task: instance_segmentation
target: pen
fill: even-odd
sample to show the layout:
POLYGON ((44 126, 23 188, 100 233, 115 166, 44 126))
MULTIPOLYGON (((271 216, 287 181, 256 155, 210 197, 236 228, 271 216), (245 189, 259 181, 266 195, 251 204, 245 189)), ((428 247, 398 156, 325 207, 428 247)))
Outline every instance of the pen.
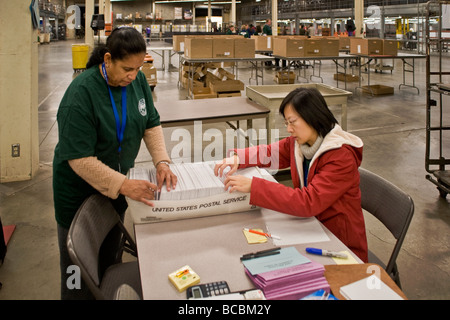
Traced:
POLYGON ((311 248, 307 247, 309 248, 306 248, 306 252, 313 254, 315 254, 325 256, 340 258, 345 259, 347 258, 347 255, 343 253, 329 251, 324 249, 311 248))
POLYGON ((281 250, 281 248, 279 247, 275 247, 277 248, 273 248, 269 249, 256 252, 252 253, 245 254, 241 257, 245 257, 254 255, 258 255, 267 253, 281 250))
POLYGON ((280 240, 281 238, 275 235, 273 235, 266 233, 258 231, 252 229, 244 228, 244 231, 248 231, 248 232, 257 234, 265 236, 271 238, 280 240))
POLYGON ((269 256, 273 255, 280 254, 280 251, 271 251, 273 252, 268 252, 256 254, 252 254, 243 256, 240 258, 242 262, 242 260, 248 260, 261 257, 269 256))

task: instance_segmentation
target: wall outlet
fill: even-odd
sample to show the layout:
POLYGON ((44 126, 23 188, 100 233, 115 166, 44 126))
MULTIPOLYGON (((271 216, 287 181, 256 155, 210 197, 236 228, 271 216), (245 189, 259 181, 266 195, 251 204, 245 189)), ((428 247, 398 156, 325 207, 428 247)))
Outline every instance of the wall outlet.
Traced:
POLYGON ((20 144, 12 144, 12 157, 20 157, 20 144))

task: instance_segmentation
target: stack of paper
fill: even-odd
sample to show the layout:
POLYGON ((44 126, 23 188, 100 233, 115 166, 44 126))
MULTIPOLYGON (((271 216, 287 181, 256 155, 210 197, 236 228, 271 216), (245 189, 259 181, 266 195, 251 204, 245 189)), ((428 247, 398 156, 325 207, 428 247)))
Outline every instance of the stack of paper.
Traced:
POLYGON ((246 273, 255 285, 264 292, 265 298, 275 300, 287 300, 300 299, 318 290, 322 289, 328 292, 330 291, 330 287, 324 275, 325 267, 321 264, 316 262, 312 262, 301 254, 293 247, 281 249, 283 250, 289 249, 289 254, 281 252, 280 254, 266 257, 262 257, 250 260, 244 264, 246 273), (271 271, 258 272, 264 268, 271 271))
MULTIPOLYGON (((162 187, 160 192, 155 193, 155 200, 186 200, 207 197, 220 194, 227 192, 224 188, 224 183, 225 177, 217 177, 214 173, 214 162, 199 162, 197 163, 186 163, 170 164, 171 171, 176 175, 178 180, 176 188, 168 192, 166 187, 162 187)), ((133 168, 129 173, 129 179, 147 180, 155 184, 157 183, 156 172, 156 168, 147 168, 142 167, 138 168, 133 168)), ((240 170, 235 174, 243 175, 249 177, 257 176, 263 178, 257 167, 240 170)))
POLYGON ((399 295, 376 276, 372 275, 373 276, 368 277, 347 285, 340 288, 340 293, 348 300, 403 300, 403 298, 399 295))

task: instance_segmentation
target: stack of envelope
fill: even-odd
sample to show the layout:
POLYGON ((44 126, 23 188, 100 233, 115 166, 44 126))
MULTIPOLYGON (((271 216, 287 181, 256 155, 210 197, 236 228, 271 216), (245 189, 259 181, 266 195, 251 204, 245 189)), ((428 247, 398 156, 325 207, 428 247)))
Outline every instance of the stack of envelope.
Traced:
POLYGON ((302 264, 271 271, 261 273, 254 275, 245 267, 245 272, 256 286, 264 292, 266 299, 271 300, 293 300, 300 299, 320 289, 330 292, 330 287, 324 275, 325 268, 322 264, 313 261, 302 264))
MULTIPOLYGON (((168 191, 164 185, 159 192, 155 192, 155 200, 185 200, 209 197, 221 194, 226 192, 224 184, 225 176, 219 177, 214 174, 215 162, 198 162, 194 163, 174 163, 170 164, 171 171, 177 176, 178 181, 175 189, 168 191)), ((128 175, 130 179, 147 180, 155 184, 157 183, 156 172, 156 168, 141 167, 131 169, 128 175)), ((250 178, 255 176, 261 178, 263 177, 258 168, 253 167, 240 170, 236 173, 250 178)), ((230 170, 227 167, 225 174, 230 170)))

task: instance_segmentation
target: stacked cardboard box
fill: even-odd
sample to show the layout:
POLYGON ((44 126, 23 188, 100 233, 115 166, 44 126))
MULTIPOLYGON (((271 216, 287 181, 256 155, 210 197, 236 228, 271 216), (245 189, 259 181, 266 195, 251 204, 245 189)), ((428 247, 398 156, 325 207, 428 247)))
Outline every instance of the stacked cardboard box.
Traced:
POLYGON ((174 36, 173 43, 174 50, 179 52, 184 50, 185 57, 190 59, 225 58, 223 59, 232 58, 253 58, 255 54, 255 39, 248 39, 241 36, 226 35, 214 36, 216 35, 206 36, 174 36))
POLYGON ((279 84, 293 84, 295 81, 295 73, 292 71, 278 71, 275 76, 274 81, 279 84))
POLYGON ((383 55, 389 55, 396 56, 398 53, 398 41, 394 40, 385 40, 387 39, 383 40, 383 55))
POLYGON ((383 40, 381 39, 377 39, 355 38, 351 37, 350 42, 350 53, 352 54, 369 55, 379 55, 383 54, 383 40))
POLYGON ((155 67, 152 62, 145 62, 142 67, 141 69, 142 71, 145 75, 148 83, 151 88, 152 86, 152 89, 156 86, 157 82, 157 71, 155 67))
POLYGON ((273 54, 276 55, 286 57, 322 57, 339 56, 339 39, 332 37, 316 37, 308 38, 304 36, 275 36, 273 43, 273 54))
POLYGON ((252 36, 251 40, 252 39, 254 39, 255 43, 255 50, 258 51, 262 51, 269 52, 273 50, 273 40, 272 36, 252 36))
POLYGON ((184 88, 190 88, 190 94, 194 99, 215 98, 220 97, 241 96, 241 90, 244 90, 244 83, 236 79, 234 74, 222 68, 223 63, 209 63, 198 63, 191 66, 193 73, 191 77, 189 75, 189 65, 185 64, 180 67, 181 77, 181 82, 184 88))

